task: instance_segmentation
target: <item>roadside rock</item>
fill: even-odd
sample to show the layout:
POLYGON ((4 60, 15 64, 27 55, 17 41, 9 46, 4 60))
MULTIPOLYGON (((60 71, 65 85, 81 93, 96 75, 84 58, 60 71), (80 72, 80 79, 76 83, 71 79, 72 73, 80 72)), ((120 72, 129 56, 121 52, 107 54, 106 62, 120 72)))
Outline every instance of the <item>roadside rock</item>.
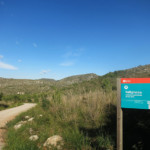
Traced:
POLYGON ((17 124, 23 124, 27 123, 27 121, 21 121, 17 124))
POLYGON ((29 116, 25 116, 25 119, 29 119, 30 117, 29 116))
POLYGON ((28 118, 30 118, 26 121, 22 121, 21 121, 14 126, 14 127, 16 130, 20 128, 22 125, 27 123, 27 121, 29 122, 33 121, 34 120, 33 116, 31 119, 29 116, 25 116, 26 120, 28 118))
POLYGON ((14 126, 15 129, 19 129, 22 125, 28 123, 26 122, 29 121, 28 122, 32 122, 34 120, 33 116, 31 119, 29 116, 25 116, 25 119, 29 119, 27 120, 28 121, 21 121, 14 126))
POLYGON ((58 148, 56 149, 60 150, 64 144, 63 139, 62 137, 58 135, 54 135, 54 136, 48 138, 44 144, 42 145, 45 147, 47 147, 51 149, 52 148, 58 148))
POLYGON ((34 120, 33 116, 32 118, 28 119, 29 123, 30 122, 34 120))
POLYGON ((18 129, 24 124, 28 121, 21 121, 15 125, 14 128, 15 129, 17 130, 18 129))
POLYGON ((18 124, 14 126, 14 130, 15 128, 16 130, 20 128, 22 125, 23 124, 18 124))
POLYGON ((29 140, 34 141, 38 140, 39 138, 37 135, 33 135, 29 137, 29 140))

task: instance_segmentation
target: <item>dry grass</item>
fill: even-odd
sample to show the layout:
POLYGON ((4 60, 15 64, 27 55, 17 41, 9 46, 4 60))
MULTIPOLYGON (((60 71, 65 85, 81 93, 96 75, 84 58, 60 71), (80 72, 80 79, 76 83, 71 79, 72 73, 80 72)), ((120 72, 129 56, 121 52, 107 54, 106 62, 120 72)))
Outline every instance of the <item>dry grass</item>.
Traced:
POLYGON ((56 115, 56 114, 61 116, 60 118, 64 120, 65 122, 84 123, 84 126, 92 126, 97 127, 103 125, 104 123, 106 112, 107 111, 106 108, 109 109, 110 104, 115 104, 116 102, 116 92, 113 92, 107 93, 102 90, 96 90, 98 91, 86 93, 82 94, 74 95, 71 93, 66 94, 68 95, 64 95, 61 97, 61 101, 58 103, 55 101, 54 103, 52 98, 51 100, 51 104, 52 106, 51 108, 51 112, 56 115))
POLYGON ((28 149, 31 150, 43 149, 42 148, 38 148, 38 144, 42 146, 44 142, 47 138, 56 134, 62 136, 65 142, 64 149, 77 149, 81 150, 88 149, 101 149, 106 150, 108 149, 113 150, 114 142, 109 132, 102 127, 107 123, 107 115, 110 110, 109 106, 116 103, 116 93, 112 91, 113 92, 106 93, 102 90, 98 90, 93 92, 85 92, 81 94, 76 95, 71 92, 66 93, 61 95, 60 91, 56 91, 56 93, 50 97, 50 101, 43 99, 42 103, 35 108, 26 113, 21 115, 15 120, 9 124, 9 129, 7 137, 7 146, 5 149, 15 150, 13 149, 24 150, 28 149), (34 117, 34 122, 30 125, 25 125, 22 129, 15 131, 13 127, 16 123, 20 121, 26 115, 34 117), (28 131, 31 128, 38 132, 37 133, 40 138, 37 142, 33 143, 28 141, 29 135, 28 131), (39 114, 43 114, 43 117, 39 118, 39 114))

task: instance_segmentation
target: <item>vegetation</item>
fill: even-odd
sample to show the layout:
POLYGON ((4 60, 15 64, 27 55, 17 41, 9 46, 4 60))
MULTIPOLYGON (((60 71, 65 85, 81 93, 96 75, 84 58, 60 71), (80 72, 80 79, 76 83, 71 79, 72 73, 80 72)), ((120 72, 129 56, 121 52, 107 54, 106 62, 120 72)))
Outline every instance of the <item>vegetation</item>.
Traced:
POLYGON ((6 102, 5 97, 1 91, 0 96, 0 110, 4 110, 5 109, 10 108, 21 105, 23 103, 20 101, 16 101, 17 99, 16 100, 14 96, 15 101, 10 100, 12 101, 7 101, 6 102))
POLYGON ((0 102, 2 100, 3 94, 4 93, 0 93, 0 102))
MULTIPOLYGON (((53 135, 59 135, 63 137, 64 141, 64 145, 63 149, 76 149, 83 150, 87 149, 104 150, 115 150, 116 146, 116 77, 150 77, 150 65, 146 65, 130 69, 119 71, 111 72, 103 76, 97 76, 89 74, 84 77, 84 75, 80 76, 71 77, 58 81, 46 79, 36 80, 25 80, 5 79, 1 79, 3 82, 1 91, 2 95, 1 100, 5 102, 12 102, 16 103, 21 102, 34 102, 39 103, 37 107, 19 116, 13 121, 8 124, 7 144, 5 148, 7 150, 33 150, 44 149, 43 144, 47 138, 53 135), (24 125, 20 129, 16 130, 14 129, 14 125, 20 121, 25 119, 26 115, 34 117, 34 121, 24 125), (29 141, 31 127, 35 135, 36 133, 40 138, 36 141, 29 141), (41 113, 43 117, 39 117, 41 113)), ((145 137, 150 135, 149 129, 150 125, 149 119, 150 115, 149 111, 142 111, 125 109, 124 112, 124 149, 129 150, 146 150, 150 142, 145 137)))
POLYGON ((6 109, 18 106, 24 104, 20 102, 15 103, 17 102, 7 102, 1 101, 0 104, 0 111, 6 109))
POLYGON ((61 94, 60 91, 56 91, 49 100, 45 99, 42 100, 37 107, 27 112, 22 114, 13 121, 8 124, 8 129, 7 145, 4 149, 14 150, 18 149, 23 150, 27 150, 25 149, 32 150, 43 149, 43 144, 48 137, 55 135, 61 135, 63 138, 65 143, 63 149, 101 149, 105 150, 108 149, 113 150, 114 142, 112 136, 111 130, 105 130, 106 126, 108 125, 108 121, 107 117, 111 110, 111 105, 115 105, 116 97, 116 93, 112 91, 106 94, 103 90, 97 90, 97 91, 74 95, 70 93, 65 94, 61 94), (18 122, 25 119, 25 116, 30 116, 35 118, 33 122, 25 125, 21 128, 17 130, 14 129, 14 125, 18 122), (40 138, 35 142, 29 140, 30 135, 29 131, 31 127, 36 135, 37 134, 40 138), (42 114, 42 117, 39 115, 42 114))
POLYGON ((111 82, 107 79, 103 79, 101 84, 102 88, 106 91, 104 92, 109 92, 113 89, 112 88, 111 82))

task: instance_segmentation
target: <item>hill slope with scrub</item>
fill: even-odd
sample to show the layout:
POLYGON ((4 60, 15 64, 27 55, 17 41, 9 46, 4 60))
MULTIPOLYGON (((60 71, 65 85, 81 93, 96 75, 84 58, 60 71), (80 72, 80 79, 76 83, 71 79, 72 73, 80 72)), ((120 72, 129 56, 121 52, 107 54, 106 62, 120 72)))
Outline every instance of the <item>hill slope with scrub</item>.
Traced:
MULTIPOLYGON (((87 149, 92 150, 116 150, 116 101, 117 97, 116 92, 116 78, 121 77, 150 77, 150 65, 143 66, 139 66, 134 68, 119 71, 111 72, 103 76, 98 76, 93 74, 87 75, 75 76, 63 79, 60 81, 56 81, 47 79, 33 80, 2 79, 1 85, 5 84, 5 88, 2 88, 3 92, 0 99, 4 102, 37 102, 37 107, 19 116, 13 121, 8 124, 8 132, 6 138, 7 143, 5 149, 14 150, 14 149, 23 150, 29 149, 36 150, 48 149, 44 146, 44 142, 49 138, 58 135, 63 139, 63 144, 62 149, 78 149, 83 150, 87 149), (14 126, 21 122, 26 122, 25 117, 27 116, 34 118, 33 121, 22 125, 18 130, 14 129, 14 126), (38 136, 38 140, 34 141, 30 141, 30 136, 34 135, 38 136), (25 93, 16 94, 17 89, 22 90, 25 93), (10 93, 7 93, 8 87, 12 87, 10 93), (31 130, 34 132, 31 134, 31 130)), ((149 129, 150 124, 149 120, 150 114, 148 111, 130 110, 124 110, 124 128, 125 132, 124 137, 124 149, 130 149, 135 150, 139 149, 144 150, 148 147, 149 141, 144 137, 150 136, 149 129)))
POLYGON ((106 80, 106 79, 110 81, 113 87, 113 89, 116 89, 116 78, 121 77, 150 77, 150 65, 143 65, 145 66, 140 66, 129 69, 111 72, 106 74, 102 76, 99 76, 95 74, 91 74, 79 75, 68 77, 60 80, 46 79, 31 80, 25 79, 12 79, 0 78, 0 86, 1 92, 7 95, 12 94, 24 95, 25 94, 43 93, 49 93, 47 92, 52 91, 56 88, 55 87, 59 88, 76 87, 86 87, 88 86, 93 88, 99 86, 100 86, 100 84, 108 81, 103 81, 106 80))

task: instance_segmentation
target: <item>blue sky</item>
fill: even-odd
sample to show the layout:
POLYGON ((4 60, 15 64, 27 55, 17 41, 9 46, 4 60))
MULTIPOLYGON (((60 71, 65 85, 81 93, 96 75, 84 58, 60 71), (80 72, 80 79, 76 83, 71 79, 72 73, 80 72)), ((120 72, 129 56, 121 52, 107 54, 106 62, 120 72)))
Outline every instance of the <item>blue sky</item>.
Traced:
POLYGON ((47 78, 60 79, 68 76, 80 74, 93 73, 100 75, 102 75, 111 71, 125 69, 141 65, 150 64, 150 1, 146 0, 126 0, 122 1, 110 0, 0 0, 0 77, 13 78, 23 78, 32 79, 47 78))

